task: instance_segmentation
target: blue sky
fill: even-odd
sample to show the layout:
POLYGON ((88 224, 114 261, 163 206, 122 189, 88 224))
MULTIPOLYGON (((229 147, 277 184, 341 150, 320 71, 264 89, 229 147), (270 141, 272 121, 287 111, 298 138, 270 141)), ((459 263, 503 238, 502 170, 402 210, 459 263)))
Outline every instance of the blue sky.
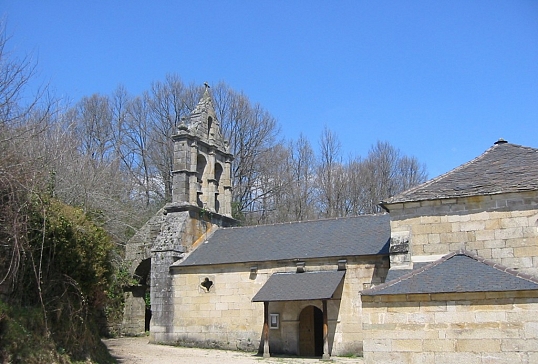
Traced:
POLYGON ((443 173, 479 155, 501 137, 515 144, 538 147, 538 1, 468 1, 306 1, 282 0, 260 1, 35 1, 1 0, 0 11, 11 39, 8 44, 15 57, 29 55, 38 61, 39 77, 35 82, 49 82, 56 95, 74 101, 94 93, 109 94, 121 83, 134 95, 150 88, 151 82, 163 80, 168 73, 176 73, 187 83, 216 83, 222 80, 271 112, 280 123, 283 138, 296 139, 302 132, 315 146, 325 125, 335 132, 341 141, 344 155, 364 155, 377 140, 386 141, 427 165, 430 177, 443 173))

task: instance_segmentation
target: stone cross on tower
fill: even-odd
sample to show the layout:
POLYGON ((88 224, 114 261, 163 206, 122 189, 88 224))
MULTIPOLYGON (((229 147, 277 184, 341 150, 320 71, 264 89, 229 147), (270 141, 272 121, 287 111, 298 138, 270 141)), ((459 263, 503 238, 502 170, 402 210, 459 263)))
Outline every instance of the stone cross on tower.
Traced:
POLYGON ((231 217, 231 163, 234 157, 229 152, 229 145, 222 135, 219 120, 217 119, 209 89, 209 85, 205 82, 205 91, 197 106, 187 118, 183 119, 178 128, 177 134, 172 137, 174 142, 174 159, 172 205, 187 205, 196 206, 212 212, 231 217))

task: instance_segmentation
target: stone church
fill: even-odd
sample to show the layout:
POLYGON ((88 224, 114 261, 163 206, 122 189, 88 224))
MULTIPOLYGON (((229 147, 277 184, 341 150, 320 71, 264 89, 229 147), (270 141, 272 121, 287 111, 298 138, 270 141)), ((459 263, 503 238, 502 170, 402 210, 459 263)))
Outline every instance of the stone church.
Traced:
POLYGON ((213 108, 210 92, 208 88, 194 111, 178 128, 174 141, 173 199, 134 236, 127 246, 126 256, 139 283, 127 291, 123 330, 125 334, 137 335, 149 330, 151 342, 256 351, 265 356, 276 354, 295 355, 328 359, 332 356, 363 355, 366 363, 464 363, 538 362, 538 237, 538 150, 500 140, 479 157, 445 174, 382 202, 385 214, 258 226, 239 227, 231 215, 231 156, 213 108), (152 310, 146 307, 148 291, 152 310))

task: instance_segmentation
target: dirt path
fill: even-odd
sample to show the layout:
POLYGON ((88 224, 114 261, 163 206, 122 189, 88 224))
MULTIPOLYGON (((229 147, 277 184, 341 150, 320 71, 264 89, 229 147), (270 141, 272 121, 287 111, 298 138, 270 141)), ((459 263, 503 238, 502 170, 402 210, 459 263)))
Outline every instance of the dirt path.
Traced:
MULTIPOLYGON (((271 364, 275 363, 282 364, 312 364, 320 362, 320 359, 291 358, 287 357, 274 357, 265 359, 252 353, 211 349, 201 349, 149 344, 147 336, 146 337, 130 338, 107 339, 103 341, 120 364, 176 364, 181 363, 212 364, 216 363, 221 364, 251 364, 255 363, 262 364, 266 363, 271 364)), ((362 358, 347 358, 333 357, 331 363, 338 364, 363 364, 362 358)))

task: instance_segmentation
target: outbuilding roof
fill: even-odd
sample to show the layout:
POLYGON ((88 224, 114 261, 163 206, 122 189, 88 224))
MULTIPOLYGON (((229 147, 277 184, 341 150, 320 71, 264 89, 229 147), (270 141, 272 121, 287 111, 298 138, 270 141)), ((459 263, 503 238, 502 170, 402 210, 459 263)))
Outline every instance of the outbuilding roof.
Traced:
POLYGON ((538 149, 513 144, 500 140, 478 157, 442 175, 388 199, 380 204, 384 206, 396 203, 473 196, 525 191, 538 190, 538 149))
POLYGON ((531 276, 505 267, 464 250, 449 254, 438 260, 395 279, 367 290, 362 291, 362 295, 370 296, 383 295, 412 294, 451 293, 472 292, 495 292, 529 290, 538 290, 538 280, 531 276))
POLYGON ((352 217, 245 227, 225 228, 218 229, 207 241, 203 243, 184 260, 174 265, 179 267, 206 265, 286 260, 300 260, 316 258, 379 255, 388 255, 388 249, 390 237, 390 219, 388 214, 378 214, 352 217))

